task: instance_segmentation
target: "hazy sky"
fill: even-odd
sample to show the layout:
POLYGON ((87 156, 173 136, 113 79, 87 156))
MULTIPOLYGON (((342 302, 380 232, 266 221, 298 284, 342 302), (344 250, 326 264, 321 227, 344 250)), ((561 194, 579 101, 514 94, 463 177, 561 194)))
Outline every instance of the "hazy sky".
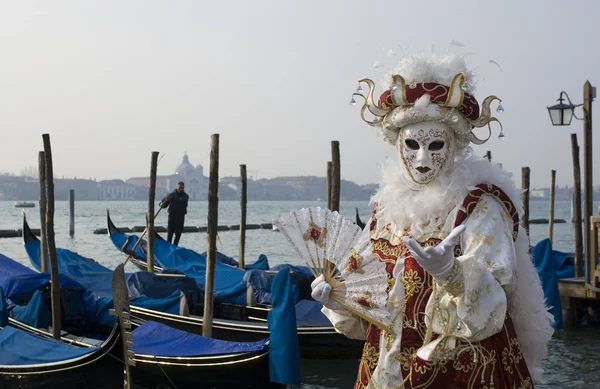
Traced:
MULTIPOLYGON (((505 111, 500 117, 507 137, 500 142, 496 132, 488 143, 474 148, 481 155, 487 150, 520 180, 520 166, 531 166, 533 186, 548 186, 551 169, 556 169, 558 185, 572 185, 571 132, 577 133, 582 146, 582 122, 574 120, 570 127, 552 127, 545 106, 554 104, 561 90, 567 91, 575 103, 582 103, 582 87, 585 80, 600 84, 600 57, 598 24, 600 9, 599 1, 371 1, 130 1, 55 1, 41 2, 1 0, 0 9, 0 172, 19 173, 23 168, 37 164, 37 152, 43 148, 41 133, 51 133, 56 175, 68 177, 125 178, 149 174, 150 152, 156 150, 163 154, 158 174, 171 174, 187 149, 191 162, 208 168, 211 133, 220 133, 220 176, 239 175, 239 164, 248 164, 249 175, 267 178, 282 175, 324 175, 330 155, 330 140, 340 140, 343 178, 362 184, 379 181, 379 163, 396 152, 375 135, 375 130, 360 120, 359 107, 347 104, 359 78, 368 77, 377 81, 398 57, 388 57, 387 50, 426 51, 431 43, 444 52, 450 39, 464 43, 470 67, 477 67, 485 79, 475 95, 480 100, 492 93, 502 98, 505 111), (374 69, 373 61, 385 62, 386 68, 374 69), (496 60, 501 69, 487 61, 496 60)), ((595 161, 600 161, 600 133, 595 130, 595 161)), ((595 184, 600 184, 600 163, 594 163, 595 184)), ((594 118, 600 130, 600 108, 596 102, 594 118)))

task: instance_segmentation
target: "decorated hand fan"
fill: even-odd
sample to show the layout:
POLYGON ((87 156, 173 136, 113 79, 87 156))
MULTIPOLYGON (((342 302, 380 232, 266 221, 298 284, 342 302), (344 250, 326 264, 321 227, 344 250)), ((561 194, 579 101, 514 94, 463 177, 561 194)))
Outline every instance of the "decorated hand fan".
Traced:
POLYGON ((323 275, 325 279, 332 287, 330 298, 354 314, 381 328, 387 328, 389 312, 386 308, 388 279, 384 264, 372 254, 368 231, 363 232, 361 228, 338 213, 316 207, 291 211, 274 222, 316 277, 323 275))

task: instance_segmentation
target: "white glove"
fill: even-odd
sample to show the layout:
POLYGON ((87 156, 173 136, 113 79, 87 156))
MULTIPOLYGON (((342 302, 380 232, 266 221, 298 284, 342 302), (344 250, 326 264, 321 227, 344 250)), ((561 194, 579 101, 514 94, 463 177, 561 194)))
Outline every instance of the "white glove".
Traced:
POLYGON ((439 282, 445 282, 452 271, 454 263, 454 248, 458 239, 465 229, 464 225, 460 225, 454 229, 444 240, 434 247, 428 247, 424 249, 415 239, 405 237, 403 240, 406 246, 420 266, 428 272, 434 278, 439 282))
POLYGON ((324 277, 322 274, 314 280, 311 284, 311 297, 326 307, 333 310, 340 310, 344 308, 341 305, 333 301, 329 298, 332 287, 329 283, 325 281, 324 277))

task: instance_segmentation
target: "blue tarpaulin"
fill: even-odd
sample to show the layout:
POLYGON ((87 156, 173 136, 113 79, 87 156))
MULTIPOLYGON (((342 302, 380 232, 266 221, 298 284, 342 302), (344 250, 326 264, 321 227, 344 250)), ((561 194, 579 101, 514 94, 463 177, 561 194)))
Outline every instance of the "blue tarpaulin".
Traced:
MULTIPOLYGON (((133 248, 139 239, 137 235, 122 233, 124 232, 117 231, 110 233, 110 240, 117 249, 127 254, 131 253, 133 248)), ((267 257, 262 253, 254 263, 245 264, 245 270, 256 269, 269 270, 269 265, 267 257)), ((133 257, 143 261, 147 261, 147 241, 143 239, 133 252, 133 257)), ((223 263, 231 266, 238 267, 239 263, 235 259, 217 251, 217 255, 216 260, 223 263)), ((154 241, 161 241, 168 243, 167 241, 161 239, 157 239, 154 241)), ((199 255, 206 257, 206 252, 199 255)))
POLYGON ((557 268, 550 241, 548 238, 536 244, 532 249, 532 259, 542 283, 546 304, 551 307, 550 310, 555 320, 552 326, 556 329, 562 329, 562 311, 558 283, 557 268))
MULTIPOLYGON (((57 248, 57 257, 59 272, 78 282, 99 297, 107 297, 112 296, 112 270, 90 259, 68 250, 57 248)), ((202 291, 192 278, 184 277, 163 277, 153 273, 141 272, 126 273, 127 284, 131 300, 143 296, 159 299, 169 297, 177 290, 182 290, 187 297, 193 300, 188 302, 192 305, 202 300, 202 291)), ((35 268, 40 269, 40 241, 34 240, 26 243, 25 248, 32 264, 35 268)))
MULTIPOLYGON (((244 270, 248 270, 258 269, 261 270, 269 270, 269 264, 266 255, 260 254, 258 259, 254 262, 245 264, 244 270)), ((233 258, 226 255, 218 251, 216 253, 216 260, 224 264, 235 267, 239 267, 239 262, 233 258)), ((200 255, 206 257, 207 253, 204 252, 200 255)))
MULTIPOLYGON (((112 270, 69 250, 57 248, 57 260, 60 273, 70 279, 75 279, 81 285, 87 289, 85 296, 87 316, 87 321, 107 326, 112 327, 116 319, 108 313, 113 308, 112 297, 112 270)), ((127 273, 127 282, 132 304, 140 307, 173 314, 180 314, 180 291, 183 290, 187 297, 195 299, 190 304, 200 300, 200 291, 194 280, 189 278, 169 277, 163 277, 146 272, 127 273)), ((35 239, 24 244, 26 251, 33 266, 40 269, 40 242, 35 239)))
POLYGON ((296 323, 296 312, 290 273, 286 271, 279 271, 272 284, 272 302, 273 308, 268 314, 268 325, 271 335, 270 350, 269 354, 270 362, 270 381, 290 385, 298 385, 301 383, 300 374, 300 357, 298 337, 296 323))
MULTIPOLYGON (((182 247, 175 246, 164 240, 157 240, 154 244, 154 253, 158 263, 164 268, 179 270, 186 275, 195 279, 198 284, 204 289, 206 277, 206 257, 192 250, 182 247)), ((246 305, 246 285, 243 281, 245 270, 230 266, 216 260, 215 267, 215 275, 214 282, 215 300, 217 301, 241 305, 246 305)))
POLYGON ((0 327, 4 327, 4 326, 8 325, 8 317, 7 302, 2 288, 0 288, 0 327))
POLYGON ((50 294, 37 290, 27 305, 14 307, 11 312, 11 318, 35 328, 47 328, 51 323, 51 314, 49 305, 44 297, 49 297, 50 294))
POLYGON ((43 338, 12 327, 6 327, 0 330, 0 365, 16 366, 23 365, 41 364, 64 361, 82 356, 96 351, 98 347, 82 348, 68 345, 58 340, 43 338))
MULTIPOLYGON (((4 291, 6 297, 17 304, 21 303, 21 297, 28 294, 27 299, 30 297, 30 293, 46 284, 50 281, 50 273, 39 273, 27 267, 4 255, 0 254, 0 286, 4 291)), ((68 277, 59 274, 59 279, 62 286, 77 288, 83 288, 83 286, 68 277)))
MULTIPOLYGON (((120 232, 114 232, 110 234, 110 239, 113 244, 118 250, 123 252, 127 254, 131 254, 131 250, 135 245, 140 238, 136 235, 128 235, 124 233, 119 231, 120 232)), ((143 239, 133 252, 133 257, 143 261, 147 261, 147 241, 143 239)))
POLYGON ((314 327, 331 327, 331 322, 322 312, 323 305, 319 302, 312 300, 302 300, 297 303, 295 308, 297 325, 299 326, 314 327))
POLYGON ((237 353, 254 352, 264 350, 266 346, 267 339, 256 342, 236 342, 220 340, 205 337, 176 329, 163 324, 152 321, 149 321, 132 331, 134 348, 131 350, 138 354, 161 356, 175 356, 179 357, 188 356, 200 356, 219 355, 237 353))

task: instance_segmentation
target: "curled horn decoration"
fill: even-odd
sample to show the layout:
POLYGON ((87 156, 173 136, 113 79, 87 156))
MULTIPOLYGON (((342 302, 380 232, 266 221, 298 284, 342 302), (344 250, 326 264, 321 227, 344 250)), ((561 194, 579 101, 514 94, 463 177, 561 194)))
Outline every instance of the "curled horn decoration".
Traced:
POLYGON ((469 133, 469 138, 471 142, 477 145, 481 145, 485 143, 490 139, 492 131, 490 122, 496 122, 500 125, 501 131, 502 133, 503 128, 502 124, 497 118, 493 117, 491 117, 488 122, 487 124, 488 130, 488 134, 487 138, 483 139, 479 138, 471 131, 470 135, 469 133))
POLYGON ((491 114, 490 105, 494 100, 503 101, 497 97, 492 95, 485 98, 481 105, 481 112, 479 118, 473 120, 469 120, 471 124, 475 127, 482 127, 486 125, 491 121, 498 121, 498 119, 492 120, 491 114))
POLYGON ((358 82, 364 82, 368 84, 369 88, 369 93, 368 91, 367 97, 360 93, 353 93, 353 97, 354 96, 362 97, 365 101, 361 110, 361 116, 364 121, 373 126, 381 122, 384 116, 392 110, 390 109, 383 109, 378 106, 373 100, 373 94, 375 87, 375 85, 373 81, 369 79, 362 79, 358 82), (364 113, 367 108, 372 114, 378 118, 374 121, 370 121, 365 118, 364 113))

